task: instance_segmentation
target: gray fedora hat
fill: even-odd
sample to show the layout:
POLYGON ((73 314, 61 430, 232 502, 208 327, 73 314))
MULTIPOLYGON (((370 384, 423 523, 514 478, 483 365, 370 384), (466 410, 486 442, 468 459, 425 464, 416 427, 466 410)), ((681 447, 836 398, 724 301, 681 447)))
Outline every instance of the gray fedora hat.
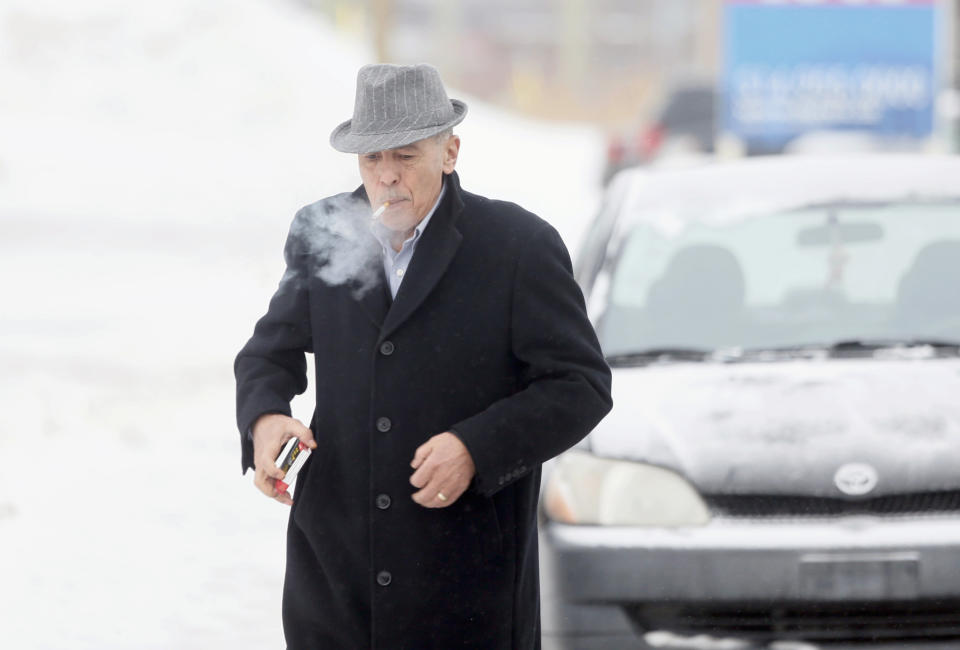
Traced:
POLYGON ((461 122, 467 113, 467 105, 461 101, 448 98, 437 69, 427 64, 405 66, 390 64, 364 65, 358 72, 356 94, 353 118, 342 123, 331 133, 330 144, 339 151, 353 153, 369 153, 403 146, 439 133, 461 122))

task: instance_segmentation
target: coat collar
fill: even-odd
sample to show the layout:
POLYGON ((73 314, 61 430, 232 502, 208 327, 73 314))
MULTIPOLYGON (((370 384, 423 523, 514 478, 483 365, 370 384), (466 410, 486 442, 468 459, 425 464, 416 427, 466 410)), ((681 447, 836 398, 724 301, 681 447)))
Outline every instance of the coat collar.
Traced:
MULTIPOLYGON (((446 176, 447 190, 417 244, 417 248, 395 299, 391 302, 388 284, 380 263, 380 285, 365 293, 360 299, 361 305, 381 331, 378 343, 387 337, 406 321, 422 303, 440 280, 456 253, 463 237, 455 225, 464 205, 458 175, 454 172, 446 176)), ((352 194, 357 198, 369 201, 362 185, 352 194)))

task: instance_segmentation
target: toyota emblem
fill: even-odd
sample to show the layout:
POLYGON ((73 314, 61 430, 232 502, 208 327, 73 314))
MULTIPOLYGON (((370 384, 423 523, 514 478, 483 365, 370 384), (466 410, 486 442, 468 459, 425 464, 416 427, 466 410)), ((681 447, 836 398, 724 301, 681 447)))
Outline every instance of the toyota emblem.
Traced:
POLYGON ((876 486, 878 482, 878 473, 872 466, 862 463, 848 463, 840 467, 835 474, 834 481, 839 490, 845 494, 853 496, 860 496, 871 492, 876 486))

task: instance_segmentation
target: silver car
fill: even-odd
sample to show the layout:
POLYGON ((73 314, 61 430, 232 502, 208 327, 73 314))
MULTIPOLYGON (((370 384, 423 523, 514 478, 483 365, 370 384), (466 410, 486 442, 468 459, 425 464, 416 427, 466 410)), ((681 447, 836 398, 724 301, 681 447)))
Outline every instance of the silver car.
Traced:
POLYGON ((558 458, 548 470, 542 501, 545 573, 551 584, 544 589, 545 647, 572 648, 695 647, 834 647, 828 644, 870 641, 873 647, 914 647, 919 642, 960 648, 960 157, 876 154, 857 157, 782 157, 707 164, 684 169, 632 170, 617 176, 579 254, 576 272, 613 373, 614 410, 582 444, 558 458))

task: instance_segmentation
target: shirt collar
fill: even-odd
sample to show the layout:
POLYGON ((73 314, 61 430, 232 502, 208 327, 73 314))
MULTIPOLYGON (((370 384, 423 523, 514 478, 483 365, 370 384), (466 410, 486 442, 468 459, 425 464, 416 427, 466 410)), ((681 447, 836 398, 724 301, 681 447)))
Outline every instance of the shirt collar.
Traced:
MULTIPOLYGON (((404 245, 411 241, 416 242, 426 228, 430 220, 437 209, 446 191, 446 180, 443 178, 440 192, 433 206, 423 219, 415 227, 413 235, 404 241, 404 245)), ((382 224, 379 220, 375 220, 371 225, 371 230, 374 235, 383 248, 386 253, 394 252, 390 242, 391 230, 382 224)))

